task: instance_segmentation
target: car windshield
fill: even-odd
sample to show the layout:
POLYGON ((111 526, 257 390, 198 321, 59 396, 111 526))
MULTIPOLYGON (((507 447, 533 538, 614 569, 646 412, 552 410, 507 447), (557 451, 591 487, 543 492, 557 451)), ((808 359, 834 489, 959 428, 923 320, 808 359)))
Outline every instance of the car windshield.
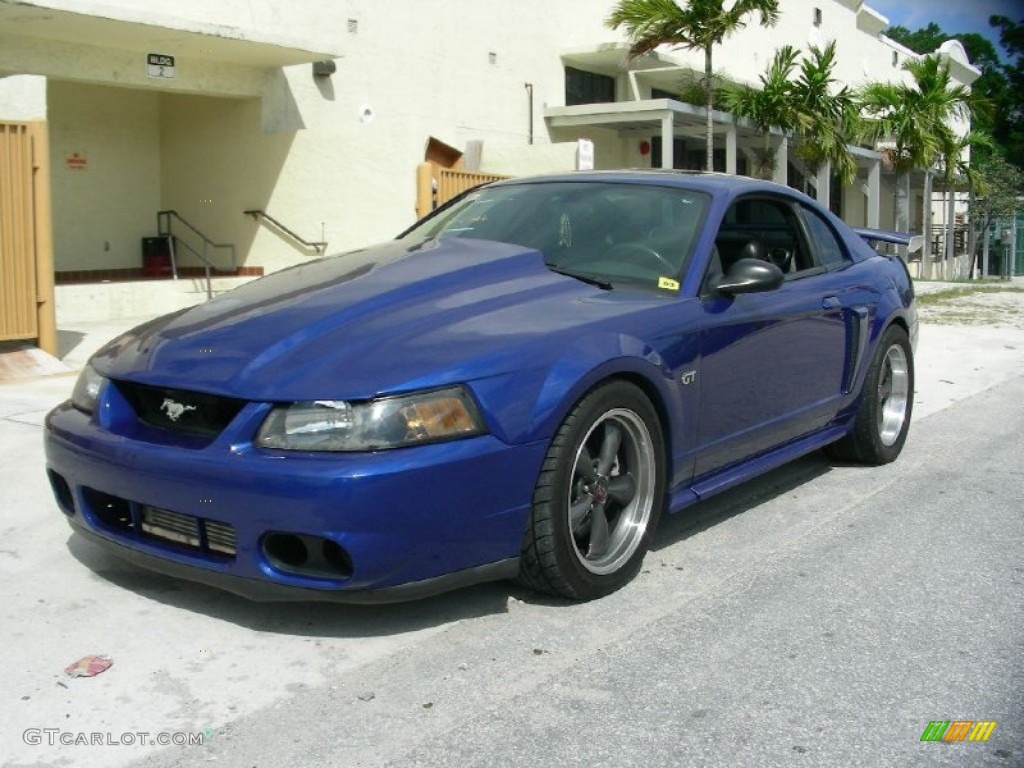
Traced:
POLYGON ((472 192, 404 234, 402 241, 421 242, 431 238, 461 237, 497 241, 542 251, 547 265, 557 271, 607 283, 636 282, 657 286, 682 274, 695 246, 709 201, 707 194, 670 186, 584 181, 576 182, 539 182, 486 187, 472 192))

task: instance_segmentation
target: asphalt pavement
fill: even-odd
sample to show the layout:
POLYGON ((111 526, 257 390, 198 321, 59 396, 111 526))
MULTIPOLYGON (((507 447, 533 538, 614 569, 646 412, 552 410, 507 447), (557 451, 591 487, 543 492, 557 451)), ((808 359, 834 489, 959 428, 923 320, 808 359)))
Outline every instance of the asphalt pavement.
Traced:
POLYGON ((6 660, 0 705, 0 764, 7 766, 502 766, 506 765, 841 766, 1024 765, 1024 518, 1019 501, 1024 493, 1024 324, 1011 320, 980 325, 924 325, 918 352, 916 414, 904 455, 881 469, 834 465, 814 454, 664 521, 637 580, 605 599, 581 605, 549 600, 504 584, 486 585, 403 606, 262 605, 135 570, 71 537, 45 481, 40 437, 44 411, 68 395, 75 377, 60 375, 0 384, 0 631, 6 660), (934 720, 997 721, 987 742, 922 743, 925 728, 934 720), (114 666, 94 678, 68 678, 63 667, 88 654, 108 654, 114 666), (202 735, 202 746, 151 745, 158 735, 166 741, 202 735))

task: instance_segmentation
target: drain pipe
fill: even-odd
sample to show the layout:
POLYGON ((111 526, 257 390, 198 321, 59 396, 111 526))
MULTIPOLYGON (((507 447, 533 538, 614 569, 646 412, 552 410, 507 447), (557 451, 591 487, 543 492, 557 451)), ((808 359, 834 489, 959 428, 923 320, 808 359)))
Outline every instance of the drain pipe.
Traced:
POLYGON ((534 140, 534 98, 533 100, 534 86, 532 83, 525 83, 525 88, 528 94, 528 111, 529 115, 528 136, 528 143, 533 146, 534 140))

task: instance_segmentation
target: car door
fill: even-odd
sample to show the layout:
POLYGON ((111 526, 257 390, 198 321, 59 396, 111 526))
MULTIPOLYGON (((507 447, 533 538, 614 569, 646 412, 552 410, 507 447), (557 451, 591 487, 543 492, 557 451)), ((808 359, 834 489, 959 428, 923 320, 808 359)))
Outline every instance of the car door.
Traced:
POLYGON ((724 297, 706 289, 701 299, 703 313, 700 334, 700 401, 695 476, 701 477, 827 425, 837 413, 842 399, 849 338, 846 307, 836 293, 842 284, 841 265, 825 265, 804 221, 804 214, 798 203, 785 197, 758 196, 738 199, 726 213, 715 242, 723 271, 739 258, 759 255, 776 263, 785 272, 785 280, 778 290, 724 297))

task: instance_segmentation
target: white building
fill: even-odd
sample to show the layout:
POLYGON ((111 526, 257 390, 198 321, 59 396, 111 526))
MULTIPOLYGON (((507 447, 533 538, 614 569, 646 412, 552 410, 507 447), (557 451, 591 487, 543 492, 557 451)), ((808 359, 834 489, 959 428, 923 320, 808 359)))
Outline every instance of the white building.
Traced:
MULTIPOLYGON (((604 25, 612 0, 520 0, 510 3, 445 0, 218 0, 102 0, 0 0, 0 122, 42 121, 49 140, 53 267, 58 282, 132 276, 142 268, 142 239, 158 234, 158 211, 184 243, 176 253, 181 264, 199 264, 191 250, 205 250, 192 227, 214 244, 205 253, 216 266, 271 271, 305 260, 317 253, 252 211, 264 211, 304 241, 326 242, 331 253, 392 237, 415 219, 417 165, 423 162, 430 137, 464 152, 481 171, 515 175, 575 167, 577 138, 593 140, 597 168, 690 165, 691 152, 703 158, 704 109, 674 100, 683 70, 704 67, 700 53, 668 50, 630 63, 622 35, 604 25)), ((781 20, 770 30, 752 23, 715 50, 716 74, 754 84, 777 48, 786 43, 799 47, 838 41, 838 78, 851 85, 907 77, 900 64, 913 53, 881 35, 888 21, 859 0, 780 0, 781 20)), ((859 149, 860 178, 847 188, 817 179, 818 197, 855 225, 892 226, 891 179, 876 152, 859 149)), ((715 114, 716 156, 724 171, 743 172, 763 137, 724 114, 715 114)), ((112 299, 79 288, 79 299, 70 291, 58 291, 57 315, 130 313, 130 296, 112 299)), ((969 85, 978 75, 957 43, 942 48, 958 81, 969 85)), ((790 156, 776 170, 779 181, 800 172, 790 156)), ((776 137, 780 158, 786 159, 787 140, 776 137)), ((911 210, 921 211, 920 179, 911 210)))

